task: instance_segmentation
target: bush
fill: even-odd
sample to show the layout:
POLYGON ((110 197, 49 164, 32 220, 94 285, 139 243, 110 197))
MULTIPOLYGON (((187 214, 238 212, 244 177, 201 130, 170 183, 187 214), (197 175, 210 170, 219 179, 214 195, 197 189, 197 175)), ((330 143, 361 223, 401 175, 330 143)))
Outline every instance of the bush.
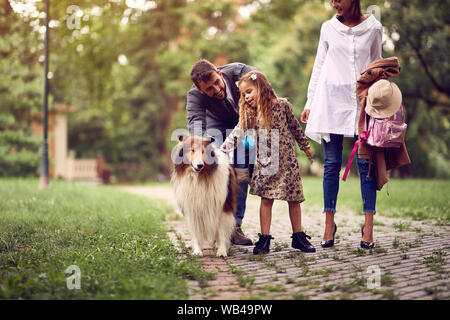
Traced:
POLYGON ((41 138, 27 135, 21 131, 2 131, 0 134, 0 177, 21 176, 35 176, 37 175, 40 162, 40 153, 39 151, 41 143, 41 138))

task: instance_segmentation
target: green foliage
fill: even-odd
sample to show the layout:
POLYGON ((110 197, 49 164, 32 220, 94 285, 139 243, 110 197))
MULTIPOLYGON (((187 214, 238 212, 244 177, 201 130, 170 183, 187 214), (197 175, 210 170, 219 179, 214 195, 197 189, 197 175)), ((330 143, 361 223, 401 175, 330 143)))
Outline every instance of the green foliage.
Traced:
POLYGON ((112 165, 112 175, 121 180, 155 178, 160 171, 167 176, 171 169, 170 152, 173 142, 167 141, 174 126, 173 118, 176 113, 183 109, 186 93, 192 85, 188 76, 191 66, 209 51, 211 60, 220 53, 232 59, 241 60, 245 58, 245 37, 237 35, 227 29, 229 19, 236 13, 233 2, 208 0, 199 3, 180 0, 155 1, 156 8, 145 11, 128 7, 125 2, 85 1, 74 1, 84 12, 79 31, 64 27, 67 19, 65 2, 53 4, 53 17, 61 22, 60 27, 53 29, 53 45, 55 76, 54 80, 57 99, 75 104, 78 110, 69 117, 69 147, 74 150, 77 157, 93 157, 100 151, 112 165), (89 14, 94 6, 100 8, 101 15, 89 14), (217 33, 210 38, 207 31, 213 25, 217 33), (121 54, 126 57, 126 63, 119 63, 118 58, 121 54), (237 41, 227 42, 228 37, 234 37, 237 41))
POLYGON ((27 135, 20 131, 6 130, 8 131, 0 131, 0 166, 1 164, 0 176, 32 176, 37 174, 37 168, 39 167, 40 159, 39 149, 41 142, 41 138, 27 135))
POLYGON ((401 72, 398 78, 394 79, 402 90, 408 125, 407 144, 412 160, 411 171, 416 176, 437 177, 446 178, 450 177, 449 149, 450 143, 450 125, 448 119, 450 107, 450 63, 448 55, 450 47, 448 26, 450 22, 450 6, 448 1, 437 1, 425 2, 418 0, 410 1, 403 0, 399 1, 389 1, 388 7, 382 6, 382 22, 386 29, 386 33, 393 41, 395 49, 385 53, 398 56, 401 64, 401 72))
POLYGON ((11 11, 9 6, 2 4, 0 8, 0 176, 21 176, 36 175, 38 170, 40 157, 39 148, 41 139, 31 136, 29 117, 41 107, 43 100, 42 96, 43 80, 40 75, 39 68, 34 62, 38 57, 38 42, 35 34, 30 26, 25 26, 11 11))
MULTIPOLYGON (((112 166, 113 176, 120 180, 147 180, 161 173, 168 176, 171 167, 170 152, 174 142, 169 139, 174 128, 186 127, 185 100, 192 83, 189 77, 190 68, 200 57, 219 63, 238 61, 253 65, 265 73, 278 94, 290 99, 298 117, 306 101, 307 89, 315 57, 321 24, 335 13, 329 4, 321 0, 251 1, 206 0, 202 1, 156 0, 153 8, 146 10, 129 7, 125 1, 78 0, 70 2, 84 11, 79 20, 79 28, 69 28, 69 21, 75 17, 67 12, 68 2, 52 1, 50 10, 51 20, 56 23, 50 29, 50 70, 55 75, 50 81, 51 99, 76 106, 76 111, 69 116, 69 147, 79 157, 94 157, 101 151, 112 166), (240 5, 255 8, 248 19, 239 15, 240 5)), ((397 176, 450 177, 449 151, 450 139, 449 106, 449 45, 448 36, 449 14, 448 1, 362 1, 363 12, 370 5, 378 5, 384 30, 384 57, 398 56, 401 64, 401 74, 394 80, 402 90, 408 125, 407 144, 412 164, 395 171, 397 176)), ((42 16, 22 17, 10 10, 6 13, 4 4, 0 22, 0 130, 22 131, 25 137, 31 134, 25 115, 41 110, 43 85, 41 61, 39 57, 43 55, 42 35, 35 31, 45 23, 42 16)), ((322 146, 312 143, 317 160, 323 160, 322 146)), ((44 2, 35 2, 40 13, 44 10, 44 2)), ((347 143, 344 147, 344 162, 350 151, 347 143)))

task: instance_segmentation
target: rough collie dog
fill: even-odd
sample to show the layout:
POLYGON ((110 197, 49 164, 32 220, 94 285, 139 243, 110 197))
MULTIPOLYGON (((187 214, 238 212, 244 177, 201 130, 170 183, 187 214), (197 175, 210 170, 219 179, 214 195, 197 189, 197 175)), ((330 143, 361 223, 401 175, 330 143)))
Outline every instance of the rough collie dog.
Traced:
POLYGON ((185 217, 192 237, 193 254, 203 256, 202 249, 205 242, 215 241, 217 249, 217 256, 226 256, 230 245, 230 239, 235 227, 235 222, 237 183, 236 175, 234 169, 228 162, 227 156, 213 145, 214 138, 181 135, 177 137, 179 142, 172 155, 174 162, 174 170, 172 174, 171 181, 178 206, 185 217))

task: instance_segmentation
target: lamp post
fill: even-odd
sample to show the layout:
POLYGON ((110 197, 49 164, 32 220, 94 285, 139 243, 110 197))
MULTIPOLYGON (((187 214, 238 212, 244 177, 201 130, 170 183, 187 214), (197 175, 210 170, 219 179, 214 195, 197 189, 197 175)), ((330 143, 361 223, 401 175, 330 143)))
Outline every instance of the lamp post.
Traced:
POLYGON ((46 14, 45 23, 46 27, 45 36, 45 44, 44 83, 44 98, 43 131, 43 142, 42 163, 40 179, 39 189, 47 189, 49 185, 49 171, 48 148, 48 88, 48 71, 49 49, 49 0, 45 0, 45 10, 46 14))

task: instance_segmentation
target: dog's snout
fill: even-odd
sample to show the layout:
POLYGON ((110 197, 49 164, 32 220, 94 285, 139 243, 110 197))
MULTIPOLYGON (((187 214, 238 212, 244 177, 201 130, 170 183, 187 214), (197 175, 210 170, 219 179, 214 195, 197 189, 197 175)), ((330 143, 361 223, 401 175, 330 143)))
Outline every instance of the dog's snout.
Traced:
POLYGON ((200 170, 202 169, 204 165, 202 164, 197 164, 196 167, 199 171, 200 170))

